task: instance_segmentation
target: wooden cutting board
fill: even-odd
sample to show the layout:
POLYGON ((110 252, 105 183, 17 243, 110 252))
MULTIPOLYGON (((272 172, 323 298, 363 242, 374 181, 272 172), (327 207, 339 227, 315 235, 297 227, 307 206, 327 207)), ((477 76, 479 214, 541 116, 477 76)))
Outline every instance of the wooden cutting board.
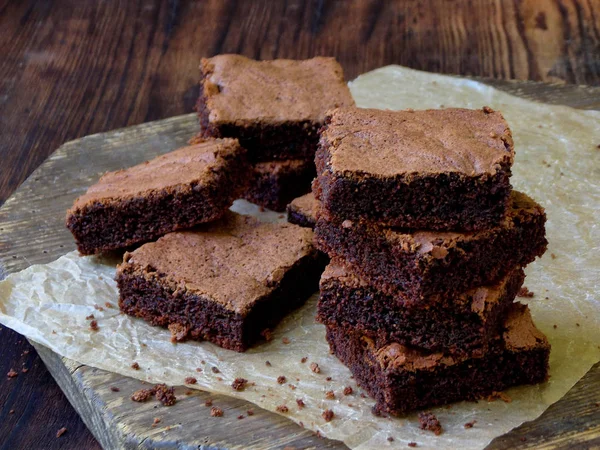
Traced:
MULTIPOLYGON (((140 381, 89 367, 61 357, 41 345, 32 343, 78 413, 103 447, 109 449, 159 448, 188 449, 272 449, 288 447, 300 448, 347 448, 342 443, 321 438, 283 417, 261 409, 247 402, 179 387, 175 390, 179 402, 172 408, 159 407, 156 402, 136 403, 130 400, 131 393, 145 386, 140 381), (212 418, 204 404, 208 398, 225 411, 222 418, 212 418), (152 427, 154 418, 161 418, 160 422, 152 427), (246 414, 249 408, 255 412, 251 417, 246 414)), ((74 249, 73 239, 64 226, 65 212, 75 199, 104 172, 130 166, 186 144, 187 140, 199 130, 194 113, 91 136, 65 143, 26 180, 0 210, 0 279, 34 264, 47 263, 74 249)), ((489 449, 528 448, 600 448, 600 362, 562 399, 551 407, 537 420, 525 424, 491 443, 489 449)), ((480 80, 516 95, 535 100, 587 109, 600 109, 600 88, 553 85, 541 83, 480 80)))

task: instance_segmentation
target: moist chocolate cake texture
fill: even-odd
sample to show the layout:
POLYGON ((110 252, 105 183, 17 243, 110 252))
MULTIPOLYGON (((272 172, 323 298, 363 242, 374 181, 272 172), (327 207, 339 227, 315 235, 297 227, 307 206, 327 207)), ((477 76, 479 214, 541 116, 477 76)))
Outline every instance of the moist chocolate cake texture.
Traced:
POLYGON ((167 327, 176 333, 176 340, 190 339, 206 340, 231 350, 244 351, 259 339, 264 330, 274 327, 285 314, 298 307, 318 288, 318 280, 324 265, 322 257, 312 244, 312 231, 292 224, 262 223, 250 217, 227 213, 222 219, 190 231, 174 232, 124 255, 123 262, 117 269, 117 282, 120 294, 119 307, 127 314, 142 318, 154 325, 167 327))
POLYGON ((250 167, 246 159, 246 152, 235 139, 209 139, 158 157, 152 160, 127 169, 107 173, 83 195, 77 199, 67 213, 66 224, 74 236, 81 254, 92 254, 128 247, 132 245, 152 240, 174 230, 183 229, 219 218, 244 191, 249 180, 250 167))

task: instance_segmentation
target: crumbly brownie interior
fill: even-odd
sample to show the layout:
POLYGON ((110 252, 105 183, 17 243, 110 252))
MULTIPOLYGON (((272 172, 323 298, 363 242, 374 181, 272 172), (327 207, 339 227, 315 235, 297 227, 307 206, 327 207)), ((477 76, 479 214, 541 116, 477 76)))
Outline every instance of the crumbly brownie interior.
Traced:
POLYGON ((327 268, 321 279, 317 318, 322 323, 328 326, 335 326, 360 332, 374 340, 379 347, 394 342, 431 351, 443 351, 453 354, 461 354, 485 350, 489 342, 496 338, 504 321, 505 316, 524 280, 525 276, 522 269, 516 268, 497 285, 479 288, 460 294, 452 304, 425 308, 407 308, 404 301, 392 296, 385 295, 347 271, 340 262, 334 260, 327 268))
POLYGON ((511 208, 505 225, 484 231, 467 233, 435 232, 420 231, 408 234, 398 230, 377 226, 359 221, 346 221, 337 224, 321 215, 315 228, 315 242, 318 248, 333 258, 344 260, 344 264, 354 273, 387 294, 394 295, 401 292, 409 304, 420 304, 439 303, 469 289, 496 283, 516 266, 524 266, 543 254, 547 245, 545 234, 545 211, 526 195, 513 191, 511 208))
MULTIPOLYGON (((352 372, 358 384, 366 390, 377 400, 376 412, 398 415, 417 409, 450 403, 461 400, 476 400, 515 385, 539 383, 547 379, 550 347, 545 337, 533 325, 529 316, 528 325, 504 332, 503 339, 496 347, 489 349, 485 355, 475 358, 455 358, 440 354, 426 354, 395 344, 378 349, 370 339, 340 327, 327 327, 327 339, 333 352, 352 372)), ((523 305, 517 305, 518 311, 523 305)))

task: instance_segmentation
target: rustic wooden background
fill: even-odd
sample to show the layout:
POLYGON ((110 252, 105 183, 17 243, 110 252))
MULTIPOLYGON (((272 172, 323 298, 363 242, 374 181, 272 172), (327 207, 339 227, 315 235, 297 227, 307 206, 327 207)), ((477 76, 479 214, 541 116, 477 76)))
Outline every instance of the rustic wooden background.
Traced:
MULTIPOLYGON (((318 55, 335 55, 343 65, 348 79, 379 66, 395 63, 430 71, 457 74, 590 85, 600 85, 600 0, 410 0, 400 1, 370 0, 252 1, 248 0, 160 1, 75 0, 51 1, 0 0, 0 205, 51 152, 66 141, 89 134, 190 112, 196 99, 199 57, 232 51, 257 58, 302 58, 318 55)), ((99 448, 25 339, 4 328, 0 332, 0 449, 31 448, 99 448), (12 367, 20 375, 9 380, 5 375, 12 367), (69 429, 61 438, 54 437, 61 426, 69 429)))

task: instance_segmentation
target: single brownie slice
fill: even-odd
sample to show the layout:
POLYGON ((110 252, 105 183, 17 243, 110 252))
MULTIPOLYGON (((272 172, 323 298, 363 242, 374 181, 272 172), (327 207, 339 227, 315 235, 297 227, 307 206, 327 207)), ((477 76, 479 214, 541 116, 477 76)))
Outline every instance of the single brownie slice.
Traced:
POLYGON ((171 152, 139 165, 127 169, 107 173, 82 196, 78 198, 67 213, 66 224, 74 236, 81 254, 93 254, 126 247, 154 239, 169 232, 214 220, 222 216, 236 199, 243 193, 249 180, 250 168, 247 162, 245 151, 235 139, 212 139, 171 152))
POLYGON ((227 213, 221 220, 198 227, 194 230, 171 233, 152 243, 148 243, 130 253, 125 253, 123 263, 118 267, 116 277, 120 294, 119 303, 121 310, 127 314, 142 318, 153 325, 168 327, 177 341, 184 339, 206 340, 231 350, 244 351, 258 339, 264 330, 274 327, 284 315, 303 304, 308 297, 318 289, 318 280, 324 266, 322 258, 312 244, 312 231, 292 224, 262 223, 250 217, 227 213))
POLYGON ((238 138, 242 146, 248 149, 251 162, 294 159, 313 160, 318 141, 318 130, 324 123, 326 111, 331 108, 354 105, 354 101, 344 80, 343 70, 334 58, 318 57, 306 60, 283 60, 257 61, 238 55, 228 54, 201 60, 202 75, 199 100, 197 105, 202 133, 205 137, 229 137, 238 138))
POLYGON ((411 233, 381 226, 365 221, 344 221, 338 224, 320 214, 315 229, 315 240, 318 248, 333 258, 344 261, 345 266, 382 292, 404 299, 407 306, 419 306, 443 303, 472 288, 494 284, 503 278, 517 266, 525 266, 546 251, 545 224, 546 218, 544 209, 525 194, 513 191, 507 216, 501 225, 483 231, 473 232, 448 232, 418 231, 411 233))
POLYGON ((255 163, 253 171, 253 175, 248 188, 243 197, 249 201, 269 209, 280 212, 285 211, 287 204, 293 199, 311 190, 311 182, 315 175, 314 161, 294 160, 288 161, 278 161, 255 163))
POLYGON ((296 224, 303 227, 314 229, 316 223, 316 219, 319 203, 315 198, 313 193, 309 191, 309 193, 295 199, 287 205, 287 218, 288 222, 296 224))
POLYGON ((317 320, 326 325, 355 330, 373 339, 377 347, 392 343, 397 343, 431 351, 442 351, 452 354, 461 354, 485 351, 489 343, 497 337, 508 311, 524 281, 525 275, 522 269, 518 267, 512 270, 504 279, 493 285, 473 289, 457 295, 450 304, 423 308, 407 308, 404 300, 395 296, 385 295, 344 268, 341 262, 334 260, 327 267, 321 278, 320 285, 320 298, 318 303, 317 320))
POLYGON ((433 230, 481 230, 499 224, 505 216, 511 187, 509 180, 514 154, 511 132, 502 115, 486 107, 481 110, 453 109, 414 111, 399 111, 364 109, 346 107, 330 111, 322 131, 316 160, 319 184, 315 186, 315 193, 327 215, 342 220, 367 219, 384 225, 433 230))
POLYGON ((377 401, 375 412, 399 415, 414 410, 464 400, 475 400, 516 385, 539 383, 547 379, 550 346, 546 338, 534 325, 527 307, 516 302, 512 308, 505 322, 505 330, 496 345, 481 356, 476 357, 464 356, 460 357, 439 353, 426 353, 395 343, 379 347, 370 338, 341 327, 327 327, 327 339, 333 352, 352 372, 358 384, 370 393, 377 401))

